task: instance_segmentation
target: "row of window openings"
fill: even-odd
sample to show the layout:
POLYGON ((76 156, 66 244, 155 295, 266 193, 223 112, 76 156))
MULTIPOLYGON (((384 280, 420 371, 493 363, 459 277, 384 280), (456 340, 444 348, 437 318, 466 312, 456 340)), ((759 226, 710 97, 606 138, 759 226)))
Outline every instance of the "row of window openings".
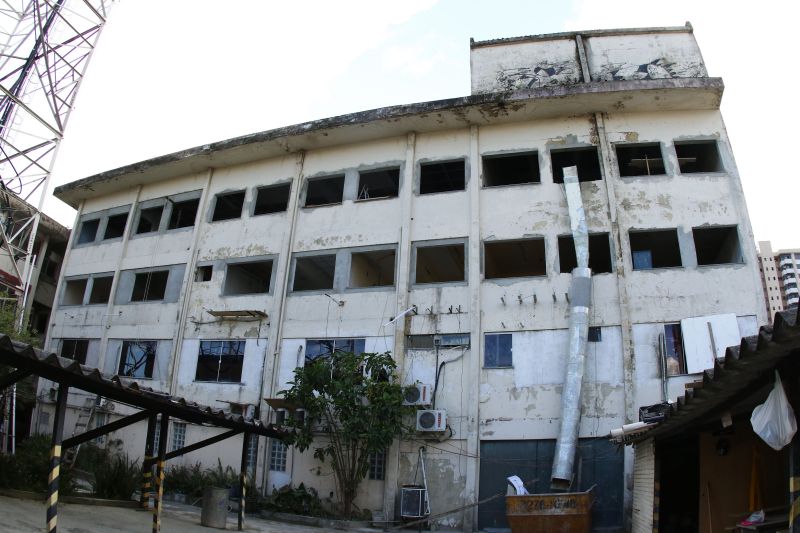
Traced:
MULTIPOLYGON (((276 472, 285 472, 287 467, 288 446, 283 442, 277 439, 270 439, 269 470, 276 472)), ((366 476, 368 480, 385 480, 386 451, 382 450, 375 452, 370 452, 368 460, 368 468, 366 476)))
MULTIPOLYGON (((90 305, 95 304, 107 304, 110 300, 113 281, 113 274, 106 275, 94 275, 90 278, 65 280, 62 305, 82 305, 86 296, 87 288, 91 279, 91 286, 86 303, 90 305)), ((130 301, 135 302, 162 301, 165 297, 169 276, 169 269, 135 273, 134 280, 130 301)))

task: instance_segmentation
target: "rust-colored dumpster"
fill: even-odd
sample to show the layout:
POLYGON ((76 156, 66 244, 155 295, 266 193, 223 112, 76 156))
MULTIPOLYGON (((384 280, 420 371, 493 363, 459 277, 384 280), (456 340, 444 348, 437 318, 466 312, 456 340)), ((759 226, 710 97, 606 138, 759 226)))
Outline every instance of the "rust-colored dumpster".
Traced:
POLYGON ((589 533, 591 529, 591 509, 594 498, 591 490, 578 493, 560 493, 510 496, 506 496, 506 512, 508 523, 513 533, 589 533))

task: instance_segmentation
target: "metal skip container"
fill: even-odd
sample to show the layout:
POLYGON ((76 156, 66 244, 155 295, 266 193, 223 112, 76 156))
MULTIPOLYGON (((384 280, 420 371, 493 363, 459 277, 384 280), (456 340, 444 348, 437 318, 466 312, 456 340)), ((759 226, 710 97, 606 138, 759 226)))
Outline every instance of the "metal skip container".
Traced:
POLYGON ((508 523, 513 533, 589 533, 591 529, 591 510, 594 499, 592 489, 585 492, 506 496, 506 512, 508 523))
POLYGON ((207 487, 203 491, 201 518, 201 525, 203 526, 224 529, 226 528, 228 513, 228 496, 229 492, 227 488, 207 487))

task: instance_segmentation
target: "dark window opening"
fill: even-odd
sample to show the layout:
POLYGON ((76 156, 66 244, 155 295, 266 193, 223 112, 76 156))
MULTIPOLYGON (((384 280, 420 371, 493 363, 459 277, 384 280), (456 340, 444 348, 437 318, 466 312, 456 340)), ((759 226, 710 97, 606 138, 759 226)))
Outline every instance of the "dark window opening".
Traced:
POLYGON ((52 280, 56 280, 60 269, 60 264, 63 259, 61 256, 54 254, 49 254, 44 260, 41 269, 41 275, 52 280))
POLYGON ((168 229, 175 229, 194 226, 200 202, 199 198, 189 200, 172 202, 172 208, 168 225, 168 229))
MULTIPOLYGON (((612 263, 609 236, 607 233, 589 235, 589 266, 593 274, 608 273, 612 272, 612 263)), ((577 260, 573 235, 558 236, 559 265, 561 273, 570 273, 573 269, 577 267, 577 260)))
POLYGON ((74 360, 85 366, 87 357, 89 343, 89 339, 62 339, 61 348, 59 356, 65 358, 74 360))
POLYGON ((135 278, 134 285, 131 297, 131 302, 146 301, 155 301, 164 299, 169 273, 169 271, 156 271, 152 272, 135 273, 135 278))
POLYGON ((195 277, 195 282, 206 282, 211 281, 213 272, 213 265, 206 265, 204 266, 198 266, 196 270, 195 277))
POLYGON ((293 291, 333 289, 336 258, 336 254, 328 254, 326 255, 320 255, 301 257, 297 257, 295 261, 295 267, 293 291))
POLYGON ((310 339, 306 341, 305 356, 305 360, 306 364, 317 359, 330 357, 335 352, 349 352, 357 354, 365 353, 365 339, 310 339))
POLYGON ((577 166, 578 178, 580 182, 599 180, 602 178, 598 151, 596 146, 551 150, 551 158, 553 173, 553 178, 555 183, 564 183, 563 169, 566 167, 577 166))
POLYGON ((368 479, 373 480, 385 480, 385 472, 386 454, 385 450, 380 450, 378 451, 370 452, 368 459, 369 466, 368 469, 368 479))
POLYGON ((697 258, 698 265, 711 265, 735 263, 743 263, 743 257, 739 242, 737 227, 733 226, 731 227, 723 227, 693 228, 693 236, 697 258))
POLYGON ((415 283, 432 283, 464 281, 466 273, 465 264, 465 247, 463 243, 446 245, 422 246, 416 248, 416 254, 415 283))
POLYGON ((664 352, 666 371, 667 376, 681 375, 686 373, 686 364, 684 351, 682 341, 682 332, 680 323, 674 324, 664 324, 664 352))
POLYGON ((64 295, 62 301, 62 305, 82 305, 86 289, 87 283, 87 279, 79 279, 75 280, 66 280, 64 287, 64 295))
POLYGON ((617 157, 620 176, 627 177, 627 176, 660 175, 665 174, 665 168, 660 145, 659 143, 649 143, 645 144, 621 144, 615 146, 617 157))
POLYGON ((225 282, 223 292, 224 295, 240 295, 260 293, 269 293, 272 270, 272 260, 241 263, 232 263, 227 265, 225 282))
POLYGON ((434 335, 409 335, 407 338, 407 348, 410 349, 429 350, 433 350, 435 346, 434 343, 434 335))
POLYGON ((77 243, 80 244, 89 243, 94 241, 96 237, 99 226, 99 222, 98 218, 93 220, 89 220, 82 222, 80 231, 78 237, 77 243))
POLYGON ((540 182, 539 160, 537 151, 528 153, 488 156, 483 156, 483 184, 487 187, 540 182))
POLYGON ((220 221, 240 218, 245 198, 245 191, 239 191, 230 193, 217 195, 212 217, 212 221, 220 221))
POLYGON ((156 354, 157 341, 151 340, 140 340, 138 341, 123 341, 120 360, 119 371, 119 375, 128 377, 139 378, 152 378, 156 354))
POLYGON ((420 194, 426 194, 451 191, 465 190, 465 178, 466 166, 464 160, 456 160, 458 161, 422 163, 420 167, 420 194))
POLYGON ((255 203, 253 214, 258 215, 282 212, 286 210, 287 208, 291 187, 290 183, 257 188, 255 203))
POLYGON ((503 368, 512 366, 512 334, 485 334, 484 365, 485 368, 503 368))
POLYGON ((241 382, 242 370, 244 357, 245 341, 201 341, 199 350, 195 381, 202 381, 234 383, 241 382))
POLYGON ((92 281, 92 287, 89 298, 89 304, 97 304, 108 303, 110 298, 113 276, 105 276, 101 277, 94 277, 92 281))
POLYGON ((588 342, 602 342, 602 331, 601 327, 598 326, 594 327, 588 327, 588 342))
POLYGON ((724 172, 716 141, 710 141, 682 142, 675 142, 675 149, 681 173, 724 172))
POLYGON ((161 218, 162 216, 164 208, 163 205, 154 207, 142 209, 140 211, 139 219, 136 231, 136 234, 141 234, 155 232, 159 230, 161 218))
POLYGON ((676 228, 665 230, 639 231, 631 231, 629 234, 633 266, 633 270, 646 270, 655 268, 674 267, 682 266, 678 237, 676 228))
POLYGON ((122 237, 126 226, 128 216, 127 212, 122 214, 113 215, 108 217, 103 239, 110 239, 122 237))
POLYGON ((305 205, 307 207, 329 205, 342 203, 345 177, 346 176, 342 175, 329 177, 309 179, 307 186, 305 205))
POLYGON ((494 279, 518 277, 539 276, 546 276, 545 243, 543 238, 512 241, 484 242, 484 257, 485 279, 494 279))
POLYGON ((350 280, 349 286, 354 288, 367 287, 375 287, 390 286, 394 285, 395 259, 395 250, 381 250, 376 251, 352 253, 351 257, 350 280))
POLYGON ((366 171, 359 173, 358 200, 364 200, 372 198, 379 198, 396 197, 399 193, 399 168, 386 169, 366 171))

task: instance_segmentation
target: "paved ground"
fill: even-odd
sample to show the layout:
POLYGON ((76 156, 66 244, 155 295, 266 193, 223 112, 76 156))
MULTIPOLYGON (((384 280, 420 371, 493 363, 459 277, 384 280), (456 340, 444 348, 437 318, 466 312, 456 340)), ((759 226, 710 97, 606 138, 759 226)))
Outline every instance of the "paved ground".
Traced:
MULTIPOLYGON (((58 531, 69 533, 143 533, 152 531, 152 513, 132 509, 72 504, 59 504, 58 531)), ((44 502, 33 501, 0 496, 0 533, 17 533, 40 532, 45 531, 46 509, 44 502)), ((166 503, 162 517, 162 528, 164 532, 212 533, 217 530, 200 526, 200 509, 185 505, 166 503)), ((289 524, 248 517, 245 531, 267 533, 341 533, 341 531, 289 524)), ((237 524, 235 515, 231 514, 228 520, 228 530, 236 531, 237 524)))

